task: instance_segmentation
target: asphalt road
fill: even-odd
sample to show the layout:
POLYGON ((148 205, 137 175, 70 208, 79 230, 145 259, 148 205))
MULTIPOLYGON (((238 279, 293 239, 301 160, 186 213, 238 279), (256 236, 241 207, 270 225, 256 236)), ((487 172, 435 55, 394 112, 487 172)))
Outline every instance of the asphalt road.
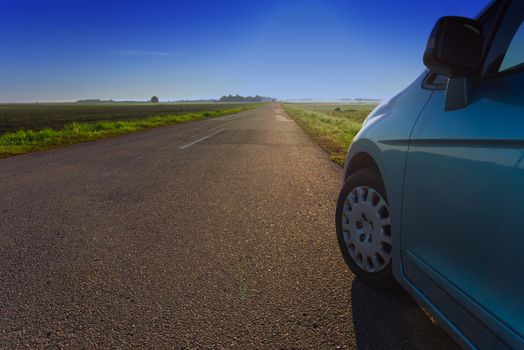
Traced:
POLYGON ((151 130, 135 134, 0 160, 0 348, 64 348, 287 349, 449 349, 457 346, 402 290, 378 291, 365 286, 349 272, 339 254, 336 243, 333 218, 342 171, 273 103, 235 116, 188 123, 151 130))

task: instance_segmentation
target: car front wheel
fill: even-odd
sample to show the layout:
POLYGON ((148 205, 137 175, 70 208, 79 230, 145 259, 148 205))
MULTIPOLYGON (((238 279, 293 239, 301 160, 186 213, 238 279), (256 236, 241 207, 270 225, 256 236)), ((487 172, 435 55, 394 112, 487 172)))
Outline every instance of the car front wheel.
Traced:
POLYGON ((393 251, 391 231, 390 211, 386 197, 385 187, 379 173, 373 169, 362 169, 349 176, 342 187, 337 203, 336 218, 337 237, 341 252, 347 264, 355 275, 369 284, 379 287, 388 287, 394 284, 394 278, 392 272, 392 257, 393 251))

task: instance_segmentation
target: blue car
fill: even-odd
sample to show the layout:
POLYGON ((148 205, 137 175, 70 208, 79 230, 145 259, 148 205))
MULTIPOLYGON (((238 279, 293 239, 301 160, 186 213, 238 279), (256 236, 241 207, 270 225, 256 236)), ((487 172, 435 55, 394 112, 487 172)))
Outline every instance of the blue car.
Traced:
POLYGON ((423 58, 428 70, 406 89, 388 102, 378 107, 368 116, 350 148, 345 162, 344 181, 337 204, 336 219, 338 241, 345 261, 357 277, 374 286, 385 287, 400 283, 464 348, 481 349, 524 349, 524 1, 501 1, 492 1, 475 19, 459 17, 443 17, 438 20, 430 36, 423 58))

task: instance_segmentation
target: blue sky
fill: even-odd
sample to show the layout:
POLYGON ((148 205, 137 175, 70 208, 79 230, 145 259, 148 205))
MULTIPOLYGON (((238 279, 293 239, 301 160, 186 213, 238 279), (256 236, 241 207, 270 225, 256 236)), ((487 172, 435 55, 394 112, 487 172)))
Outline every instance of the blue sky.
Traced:
POLYGON ((87 98, 144 100, 155 94, 162 100, 202 98, 216 98, 224 94, 263 95, 286 99, 306 98, 321 99, 356 98, 388 98, 408 84, 423 71, 422 54, 428 34, 438 17, 445 15, 474 16, 487 1, 463 0, 422 0, 386 1, 342 0, 178 1, 81 1, 48 1, 0 0, 0 30, 2 38, 0 56, 0 102, 65 101, 87 98))

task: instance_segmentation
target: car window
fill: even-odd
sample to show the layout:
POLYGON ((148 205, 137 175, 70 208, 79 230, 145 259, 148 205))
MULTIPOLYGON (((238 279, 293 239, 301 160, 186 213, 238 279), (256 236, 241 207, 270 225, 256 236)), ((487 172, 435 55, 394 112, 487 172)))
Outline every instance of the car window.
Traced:
POLYGON ((475 17, 481 24, 483 29, 484 42, 482 50, 482 56, 484 57, 492 40, 492 37, 494 33, 495 25, 497 21, 499 12, 498 9, 499 7, 497 1, 492 1, 484 7, 480 14, 475 17))
POLYGON ((503 10, 503 18, 497 27, 495 36, 486 57, 482 76, 486 78, 494 77, 501 73, 505 73, 521 67, 524 62, 524 51, 521 46, 524 45, 524 29, 523 25, 524 19, 524 2, 518 1, 513 2, 500 3, 503 10))
POLYGON ((514 68, 524 65, 524 23, 520 25, 512 40, 510 44, 499 69, 499 72, 505 71, 514 68))

